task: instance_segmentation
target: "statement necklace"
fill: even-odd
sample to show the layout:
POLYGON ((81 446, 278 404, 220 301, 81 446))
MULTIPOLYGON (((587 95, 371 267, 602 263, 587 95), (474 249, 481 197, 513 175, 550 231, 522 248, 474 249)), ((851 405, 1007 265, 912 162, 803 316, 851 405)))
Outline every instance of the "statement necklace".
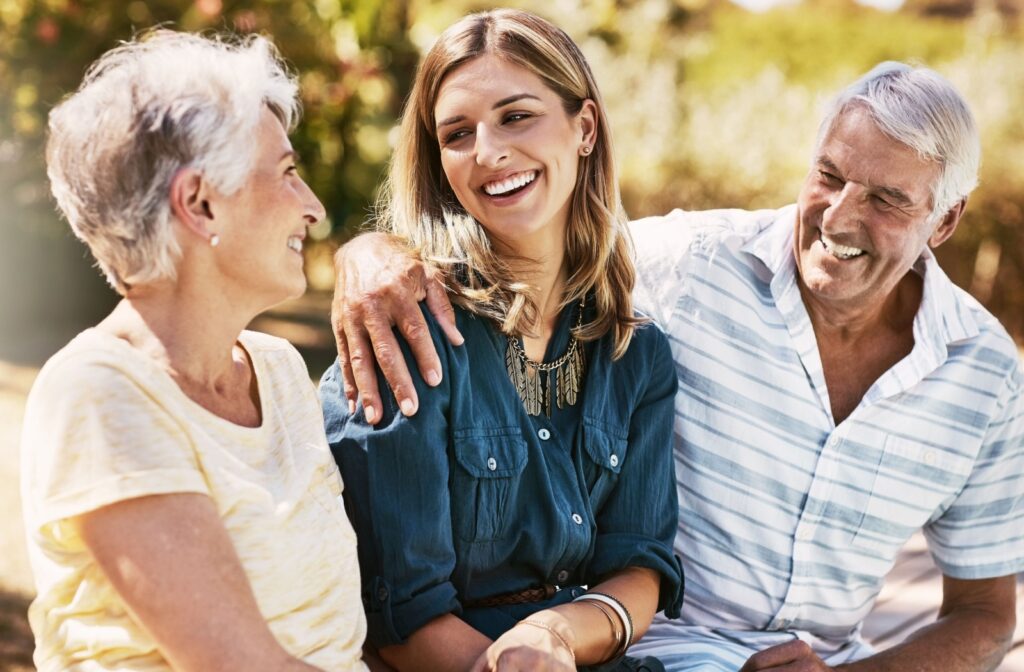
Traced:
MULTIPOLYGON (((556 402, 559 409, 576 404, 580 389, 585 363, 583 347, 574 335, 570 336, 570 341, 566 352, 553 362, 541 363, 529 359, 516 337, 508 335, 508 347, 506 351, 506 365, 509 377, 523 403, 528 414, 532 416, 539 415, 543 407, 549 419, 552 414, 552 384, 556 386, 556 402)), ((581 327, 583 316, 583 304, 581 300, 580 308, 574 331, 581 327)))

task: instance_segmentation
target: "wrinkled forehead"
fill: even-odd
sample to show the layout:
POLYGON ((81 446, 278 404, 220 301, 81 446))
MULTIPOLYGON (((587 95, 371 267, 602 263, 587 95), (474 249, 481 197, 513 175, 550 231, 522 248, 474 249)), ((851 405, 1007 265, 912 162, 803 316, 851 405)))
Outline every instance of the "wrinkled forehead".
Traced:
POLYGON ((870 186, 900 190, 908 194, 915 202, 929 199, 934 185, 942 172, 942 164, 937 160, 923 156, 913 148, 888 134, 864 107, 854 106, 841 111, 821 138, 815 153, 815 165, 837 169, 844 180, 857 182, 870 186))

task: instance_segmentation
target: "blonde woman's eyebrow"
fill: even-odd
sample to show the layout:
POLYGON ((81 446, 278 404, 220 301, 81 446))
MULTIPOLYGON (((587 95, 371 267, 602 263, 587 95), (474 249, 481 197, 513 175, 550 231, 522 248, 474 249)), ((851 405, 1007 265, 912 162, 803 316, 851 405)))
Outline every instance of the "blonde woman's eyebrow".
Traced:
MULTIPOLYGON (((528 93, 518 93, 504 98, 493 104, 491 109, 495 110, 521 100, 526 99, 541 100, 538 96, 528 93)), ((466 119, 465 115, 457 115, 441 121, 437 125, 438 129, 464 121, 466 119)))

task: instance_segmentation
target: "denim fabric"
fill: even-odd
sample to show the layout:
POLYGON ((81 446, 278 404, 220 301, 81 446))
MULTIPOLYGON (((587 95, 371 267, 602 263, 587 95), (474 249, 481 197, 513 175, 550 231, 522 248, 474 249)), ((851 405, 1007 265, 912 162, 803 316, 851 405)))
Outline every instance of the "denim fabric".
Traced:
MULTIPOLYGON (((414 377, 420 408, 414 417, 403 417, 381 376, 384 415, 376 426, 367 425, 361 408, 349 416, 337 364, 324 374, 320 387, 328 439, 345 481, 345 503, 357 533, 370 643, 378 647, 399 643, 435 617, 453 612, 492 638, 498 636, 518 620, 547 605, 543 602, 518 608, 464 609, 461 603, 550 583, 561 586, 593 585, 609 574, 631 566, 652 568, 662 575, 659 605, 671 618, 678 615, 682 598, 682 574, 671 547, 677 522, 677 500, 671 440, 676 377, 666 337, 654 326, 639 328, 625 356, 613 363, 611 337, 587 344, 582 397, 572 409, 554 409, 554 418, 528 416, 507 374, 505 363, 507 340, 491 323, 456 308, 457 323, 466 344, 452 347, 429 313, 425 313, 442 364, 443 383, 430 389, 419 377, 406 344, 401 346, 414 377)), ((566 308, 549 344, 547 360, 565 351, 578 307, 566 308)), ((554 599, 567 599, 566 590, 554 599)))

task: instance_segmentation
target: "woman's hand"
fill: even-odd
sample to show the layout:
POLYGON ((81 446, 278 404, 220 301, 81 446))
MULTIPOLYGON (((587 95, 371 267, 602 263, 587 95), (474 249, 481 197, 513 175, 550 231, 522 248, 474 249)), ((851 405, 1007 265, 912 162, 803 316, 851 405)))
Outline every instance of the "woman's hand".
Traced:
POLYGON ((522 621, 496 640, 475 663, 471 672, 575 672, 576 666, 573 650, 575 636, 566 620, 553 611, 548 610, 534 615, 522 621))
POLYGON ((405 415, 413 415, 419 406, 416 392, 392 328, 395 324, 410 346, 423 379, 432 387, 441 382, 441 367, 429 331, 418 304, 424 299, 451 342, 458 346, 464 341, 456 326, 453 310, 437 271, 409 255, 405 247, 396 239, 381 233, 370 233, 357 237, 337 251, 335 258, 336 281, 331 320, 336 339, 345 395, 353 410, 356 401, 361 399, 367 421, 374 425, 382 416, 375 364, 379 365, 405 415))

